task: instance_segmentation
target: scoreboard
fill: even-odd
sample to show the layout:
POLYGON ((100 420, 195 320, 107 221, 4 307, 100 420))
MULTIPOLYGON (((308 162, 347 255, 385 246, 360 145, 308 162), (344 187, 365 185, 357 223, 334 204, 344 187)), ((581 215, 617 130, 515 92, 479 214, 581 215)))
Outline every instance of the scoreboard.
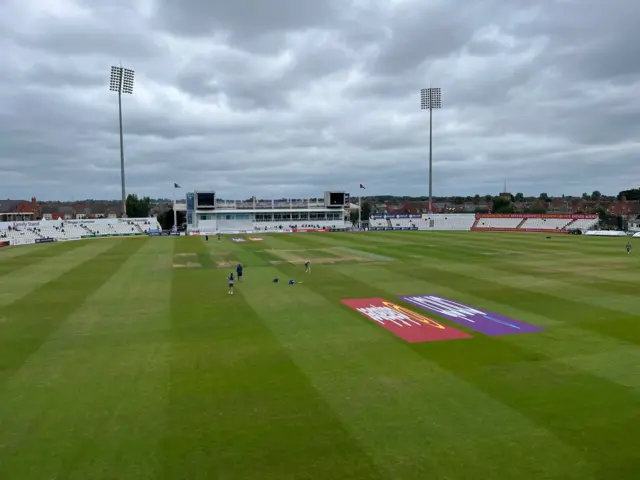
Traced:
POLYGON ((324 198, 324 203, 327 208, 337 208, 344 209, 344 207, 348 205, 348 200, 349 196, 346 192, 325 191, 324 198))
POLYGON ((195 209, 198 210, 211 210, 215 209, 215 192, 211 191, 194 191, 195 209))

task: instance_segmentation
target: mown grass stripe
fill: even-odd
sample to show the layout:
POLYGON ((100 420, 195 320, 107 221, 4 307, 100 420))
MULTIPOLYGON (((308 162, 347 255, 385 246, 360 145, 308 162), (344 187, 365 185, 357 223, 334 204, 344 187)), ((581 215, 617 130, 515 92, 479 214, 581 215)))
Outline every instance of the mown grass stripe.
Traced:
POLYGON ((0 276, 0 309, 13 303, 28 295, 41 286, 52 281, 81 264, 98 256, 110 247, 112 243, 83 242, 81 247, 69 251, 63 250, 57 255, 47 257, 38 262, 17 270, 11 275, 0 276))
MULTIPOLYGON (((66 320, 9 380, 0 391, 0 454, 5 478, 134 479, 160 477, 157 443, 163 433, 167 372, 166 332, 168 315, 172 244, 150 240, 129 256, 119 269, 88 297, 78 300, 79 307, 66 320)), ((74 292, 67 292, 68 301, 74 302, 74 292)))
POLYGON ((63 253, 72 251, 84 245, 86 242, 76 241, 71 242, 53 243, 15 247, 16 254, 0 256, 0 277, 14 273, 18 270, 38 263, 46 259, 59 255, 63 253))
MULTIPOLYGON (((410 275, 418 277, 422 275, 436 277, 449 284, 467 284, 466 290, 478 297, 507 304, 516 300, 520 308, 534 313, 546 315, 557 320, 572 319, 576 326, 618 339, 640 344, 640 331, 637 327, 637 315, 628 313, 570 298, 559 296, 570 293, 568 288, 563 291, 551 293, 544 293, 534 288, 525 288, 522 281, 519 286, 508 286, 498 280, 488 280, 485 275, 474 273, 472 278, 462 273, 453 273, 456 269, 454 264, 449 264, 452 268, 447 269, 443 262, 433 267, 422 264, 412 269, 410 275)), ((627 303, 627 311, 632 307, 627 303)), ((583 298, 588 301, 588 297, 583 298)))
MULTIPOLYGON (((227 295, 225 278, 218 279, 219 271, 176 270, 173 278, 170 339, 172 346, 169 402, 167 415, 168 427, 163 450, 166 478, 259 478, 263 480, 290 478, 323 479, 334 478, 357 479, 379 479, 379 475, 361 454, 344 428, 262 322, 260 316, 243 301, 243 285, 238 285, 236 295, 227 295)), ((202 255, 207 250, 203 242, 185 242, 180 244, 176 253, 192 252, 202 255)))
POLYGON ((25 363, 60 326, 68 317, 82 305, 83 300, 98 288, 119 269, 123 262, 143 245, 144 240, 120 240, 108 240, 114 244, 106 252, 79 265, 54 280, 43 285, 18 301, 0 309, 0 318, 4 318, 0 325, 0 350, 4 352, 0 357, 0 384, 6 381, 19 368, 25 363))
MULTIPOLYGON (((616 383, 554 362, 552 358, 545 358, 538 352, 532 352, 500 338, 476 336, 466 347, 453 342, 448 345, 412 345, 413 349, 427 359, 434 362, 546 428, 564 441, 584 452, 592 462, 599 465, 598 478, 607 479, 624 478, 640 466, 634 455, 634 447, 624 440, 624 433, 627 428, 640 430, 640 418, 637 414, 640 397, 632 390, 616 383), (605 457, 599 452, 614 445, 616 453, 605 457), (598 420, 605 417, 608 419, 605 426, 598 420)), ((509 289, 503 286, 498 287, 485 280, 480 286, 476 278, 448 272, 445 264, 440 264, 437 269, 422 265, 412 269, 411 276, 417 279, 433 279, 482 298, 491 298, 495 301, 509 303, 518 300, 519 308, 541 313, 542 309, 559 308, 558 299, 522 289, 509 289)), ((566 300, 564 314, 582 308, 582 304, 566 300)), ((629 332, 619 333, 629 339, 629 332)), ((558 319, 562 313, 553 313, 558 319)))
MULTIPOLYGON (((343 269, 328 268, 313 273, 302 285, 273 291, 267 299, 264 292, 252 291, 257 303, 268 302, 270 308, 264 313, 264 320, 290 349, 292 355, 331 404, 388 478, 464 477, 472 463, 474 477, 491 479, 514 478, 526 470, 533 479, 549 468, 557 474, 548 478, 576 479, 595 478, 589 465, 577 450, 564 444, 548 431, 429 361, 419 361, 407 343, 397 339, 375 324, 350 311, 340 308, 330 316, 321 315, 344 298, 382 297, 393 301, 393 291, 368 284, 366 275, 361 282, 355 268, 348 278, 343 275, 343 269), (286 312, 293 309, 302 312, 289 321, 286 312), (536 459, 545 457, 547 464, 543 467, 536 459)), ((472 340, 440 342, 446 350, 454 343, 461 350, 472 340)), ((521 358, 514 355, 501 360, 508 361, 521 358)), ((288 268, 278 267, 284 276, 288 268)))

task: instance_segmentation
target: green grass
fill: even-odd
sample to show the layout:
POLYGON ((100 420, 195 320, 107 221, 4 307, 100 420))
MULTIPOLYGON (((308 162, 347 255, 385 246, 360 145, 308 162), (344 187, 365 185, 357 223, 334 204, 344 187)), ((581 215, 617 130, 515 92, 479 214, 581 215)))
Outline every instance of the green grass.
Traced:
POLYGON ((616 480, 637 479, 640 471, 640 256, 623 252, 627 239, 617 239, 473 232, 380 232, 370 233, 265 235, 263 242, 236 243, 199 238, 119 238, 0 249, 0 475, 3 480, 58 479, 297 479, 502 480, 509 479, 616 480), (380 297, 400 303, 395 296, 432 293, 544 327, 543 333, 490 337, 470 331, 472 339, 408 344, 341 304, 340 299, 380 297), (238 261, 245 265, 245 281, 228 296, 225 276, 238 261), (302 265, 283 259, 283 252, 312 260, 312 275, 304 275, 302 265), (302 285, 286 286, 288 279, 305 280, 302 285))

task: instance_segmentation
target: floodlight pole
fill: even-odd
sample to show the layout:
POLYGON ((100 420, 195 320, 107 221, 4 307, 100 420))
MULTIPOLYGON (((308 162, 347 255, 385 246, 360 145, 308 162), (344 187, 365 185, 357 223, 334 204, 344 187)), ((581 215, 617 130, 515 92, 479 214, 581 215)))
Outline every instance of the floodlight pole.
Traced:
MULTIPOLYGON (((432 213, 432 199, 433 177, 433 172, 432 149, 432 115, 433 109, 430 101, 429 108, 429 196, 428 213, 432 213)), ((122 141, 122 132, 121 134, 121 143, 122 141)))
POLYGON ((125 180, 124 157, 123 127, 122 114, 122 95, 121 91, 118 91, 119 126, 120 155, 121 183, 121 190, 122 212, 122 218, 127 218, 126 203, 125 180))
POLYGON ((441 88, 433 88, 425 88, 421 90, 421 109, 429 109, 429 200, 428 209, 429 213, 432 213, 433 199, 433 166, 432 149, 433 145, 432 140, 432 132, 433 108, 441 108, 441 88))
POLYGON ((124 149, 123 132, 122 109, 122 93, 133 94, 134 71, 118 66, 111 66, 110 90, 118 94, 119 131, 120 149, 121 184, 122 218, 127 218, 126 203, 125 172, 124 165, 124 149))

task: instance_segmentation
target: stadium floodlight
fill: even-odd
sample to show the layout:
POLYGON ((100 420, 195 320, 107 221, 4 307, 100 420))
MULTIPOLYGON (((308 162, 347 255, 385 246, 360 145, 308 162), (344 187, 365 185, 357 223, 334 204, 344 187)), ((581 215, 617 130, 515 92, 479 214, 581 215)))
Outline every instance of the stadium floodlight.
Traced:
POLYGON ((122 218, 127 218, 126 207, 125 180, 124 161, 123 125, 122 120, 122 93, 133 94, 134 76, 134 71, 121 67, 112 66, 111 69, 110 83, 109 90, 118 93, 119 124, 120 146, 121 182, 122 208, 122 218))
POLYGON ((433 175, 432 160, 432 113, 433 109, 441 109, 441 88, 423 88, 421 91, 421 109, 424 110, 429 109, 429 213, 432 213, 432 190, 433 184, 432 179, 433 175))

